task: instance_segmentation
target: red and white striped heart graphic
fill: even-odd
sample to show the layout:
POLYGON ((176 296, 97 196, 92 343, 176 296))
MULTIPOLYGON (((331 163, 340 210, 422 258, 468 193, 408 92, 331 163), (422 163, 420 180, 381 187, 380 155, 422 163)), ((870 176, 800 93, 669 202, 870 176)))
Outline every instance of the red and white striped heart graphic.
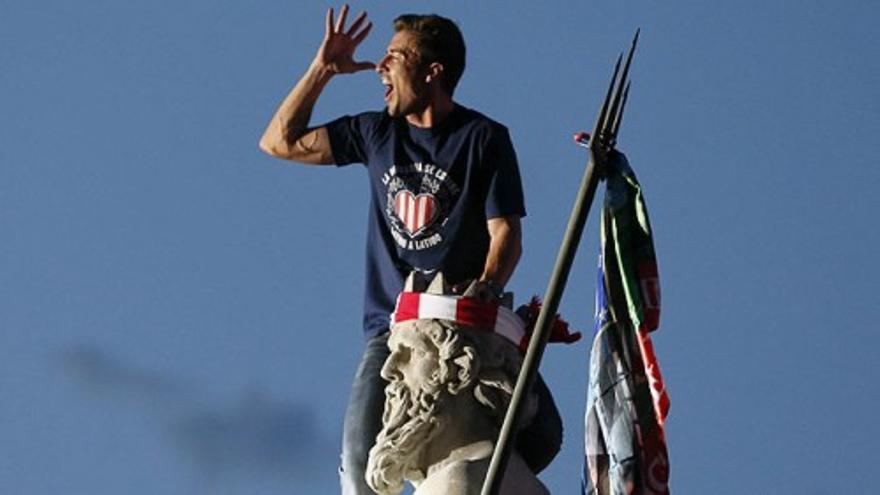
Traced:
POLYGON ((436 205, 434 196, 430 194, 426 193, 415 195, 408 191, 404 190, 397 193, 394 199, 394 209, 395 213, 402 222, 409 233, 413 235, 432 223, 436 212, 436 205))

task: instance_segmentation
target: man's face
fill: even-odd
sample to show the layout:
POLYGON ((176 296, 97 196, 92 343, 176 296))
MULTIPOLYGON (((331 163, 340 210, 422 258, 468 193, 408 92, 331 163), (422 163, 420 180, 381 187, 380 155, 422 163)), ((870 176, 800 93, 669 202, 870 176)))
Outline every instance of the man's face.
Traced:
POLYGON ((403 327, 392 332, 388 343, 391 353, 381 371, 381 376, 390 382, 402 382, 410 392, 414 393, 428 391, 430 379, 437 373, 439 367, 439 354, 437 349, 431 341, 420 332, 411 328, 403 327))
POLYGON ((407 31, 399 31, 392 38, 388 46, 386 54, 375 67, 385 87, 385 101, 388 114, 393 117, 398 117, 421 112, 426 108, 429 100, 428 86, 425 79, 427 74, 421 66, 415 36, 407 31))

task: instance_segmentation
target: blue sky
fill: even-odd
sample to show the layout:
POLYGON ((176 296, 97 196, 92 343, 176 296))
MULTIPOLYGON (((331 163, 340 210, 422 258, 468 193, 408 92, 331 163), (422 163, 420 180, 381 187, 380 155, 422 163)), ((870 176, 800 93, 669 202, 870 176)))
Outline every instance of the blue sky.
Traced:
MULTIPOLYGON (((311 60, 322 34, 325 5, 319 2, 98 1, 6 2, 0 10, 0 311, 0 490, 4 493, 259 494, 336 492, 336 460, 343 409, 359 354, 367 184, 361 167, 314 169, 274 160, 259 153, 256 142, 275 107, 311 60)), ((872 146, 880 129, 880 47, 873 29, 880 9, 875 2, 757 1, 733 2, 355 2, 377 25, 358 53, 376 61, 391 35, 391 19, 402 12, 437 12, 458 20, 467 40, 470 60, 456 97, 509 126, 520 160, 529 214, 525 222, 524 256, 510 287, 522 298, 543 293, 586 157, 569 136, 591 125, 616 55, 640 25, 642 38, 632 75, 634 81, 620 142, 644 187, 656 236, 664 301, 661 329, 653 337, 673 403, 667 426, 674 493, 836 494, 864 492, 871 476, 880 388, 876 382, 878 297, 876 194, 880 173, 872 146)), ((565 450, 542 477, 553 493, 576 493, 579 482, 589 338, 575 345, 548 349, 541 369, 553 389, 566 423, 565 450)), ((370 72, 334 79, 315 109, 314 122, 381 107, 383 88, 370 72)), ((597 236, 594 210, 560 309, 576 328, 590 329, 597 236)))

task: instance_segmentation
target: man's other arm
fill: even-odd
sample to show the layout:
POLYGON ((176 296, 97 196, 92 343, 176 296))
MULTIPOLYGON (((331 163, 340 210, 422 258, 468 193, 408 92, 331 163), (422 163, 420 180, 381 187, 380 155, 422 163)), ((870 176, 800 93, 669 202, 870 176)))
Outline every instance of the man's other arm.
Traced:
POLYGON ((341 10, 338 21, 334 23, 332 8, 327 11, 325 34, 316 56, 305 73, 281 104, 270 121, 259 143, 260 149, 273 156, 308 164, 333 164, 333 157, 328 133, 325 127, 308 128, 308 124, 315 104, 325 86, 335 74, 350 73, 375 68, 371 62, 355 62, 353 57, 356 47, 368 34, 372 26, 366 19, 366 13, 361 13, 346 31, 344 23, 349 9, 346 4, 341 10))
POLYGON ((490 244, 483 273, 479 281, 490 282, 496 287, 503 288, 512 276, 522 252, 522 238, 520 216, 515 215, 487 219, 487 226, 490 237, 490 244))

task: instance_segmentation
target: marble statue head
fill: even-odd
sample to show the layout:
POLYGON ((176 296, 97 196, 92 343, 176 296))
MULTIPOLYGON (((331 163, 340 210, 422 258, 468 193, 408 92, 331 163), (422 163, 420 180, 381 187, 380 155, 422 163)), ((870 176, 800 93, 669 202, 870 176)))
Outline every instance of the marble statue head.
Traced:
MULTIPOLYGON (((381 371, 382 377, 388 381, 382 429, 370 454, 367 471, 367 482, 379 494, 398 494, 403 488, 404 480, 420 481, 427 476, 429 468, 448 458, 451 451, 482 441, 494 442, 505 415, 522 361, 521 354, 516 346, 490 329, 467 328, 454 321, 432 318, 411 320, 394 324, 388 342, 391 353, 381 371)), ((531 397, 525 422, 534 414, 535 402, 531 397)))

